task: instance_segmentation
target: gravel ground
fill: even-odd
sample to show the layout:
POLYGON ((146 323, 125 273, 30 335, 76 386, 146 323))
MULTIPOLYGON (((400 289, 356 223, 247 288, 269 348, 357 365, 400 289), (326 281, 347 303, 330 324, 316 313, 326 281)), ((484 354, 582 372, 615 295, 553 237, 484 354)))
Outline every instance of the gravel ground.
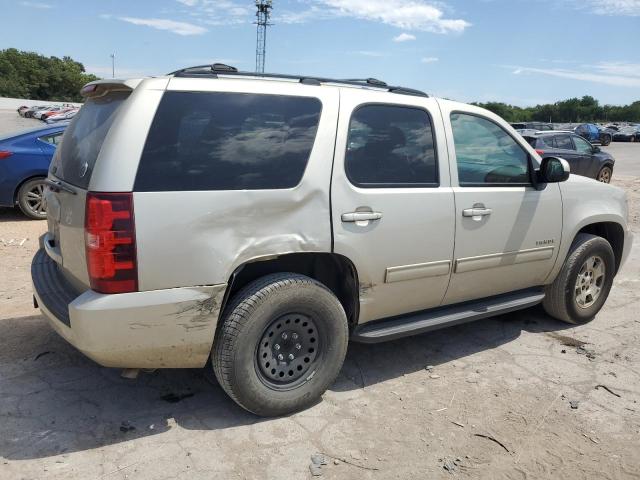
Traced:
MULTIPOLYGON (((590 479, 639 478, 640 474, 640 305, 636 291, 640 280, 640 178, 614 175, 614 182, 628 191, 636 240, 630 259, 618 275, 606 306, 591 324, 575 328, 553 321, 537 308, 380 345, 351 345, 342 374, 320 402, 309 410, 280 419, 263 420, 242 411, 198 370, 166 370, 143 374, 136 380, 121 379, 118 371, 97 366, 60 339, 32 306, 29 265, 46 222, 29 221, 11 209, 0 210, 0 479, 64 478, 85 479, 310 478, 311 454, 324 453, 329 463, 320 470, 327 479, 450 478, 532 479, 537 478, 590 479)), ((615 144, 607 148, 631 169, 640 161, 640 145, 615 144)), ((34 124, 33 120, 16 125, 16 114, 0 114, 0 131, 34 124)))

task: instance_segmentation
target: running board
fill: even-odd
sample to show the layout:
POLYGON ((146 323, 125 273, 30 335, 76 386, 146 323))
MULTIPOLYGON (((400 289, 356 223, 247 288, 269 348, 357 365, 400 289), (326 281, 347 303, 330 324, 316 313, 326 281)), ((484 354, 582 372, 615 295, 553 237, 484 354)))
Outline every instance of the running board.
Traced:
POLYGON ((534 306, 542 301, 545 295, 541 289, 530 289, 455 305, 442 307, 394 317, 364 324, 355 328, 350 340, 363 343, 377 343, 395 339, 477 320, 534 306))

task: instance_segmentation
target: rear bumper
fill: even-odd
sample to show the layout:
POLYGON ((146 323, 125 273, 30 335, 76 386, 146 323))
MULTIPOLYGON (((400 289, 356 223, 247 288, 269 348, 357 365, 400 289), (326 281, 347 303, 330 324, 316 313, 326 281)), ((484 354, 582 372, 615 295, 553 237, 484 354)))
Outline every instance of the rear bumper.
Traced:
POLYGON ((67 282, 54 261, 41 249, 35 255, 32 265, 32 280, 34 295, 40 309, 56 332, 94 361, 108 367, 137 368, 198 368, 204 366, 209 356, 226 284, 207 286, 178 288, 110 295, 97 293, 91 290, 78 292, 67 282))

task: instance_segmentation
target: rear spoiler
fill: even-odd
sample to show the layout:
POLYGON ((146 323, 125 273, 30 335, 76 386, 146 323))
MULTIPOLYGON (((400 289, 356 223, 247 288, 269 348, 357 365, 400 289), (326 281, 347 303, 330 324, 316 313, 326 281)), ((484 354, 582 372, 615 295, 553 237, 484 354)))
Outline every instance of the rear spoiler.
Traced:
POLYGON ((91 82, 87 84, 81 89, 80 94, 86 98, 92 98, 104 96, 108 93, 116 91, 126 91, 130 92, 134 89, 141 83, 142 79, 130 79, 126 80, 112 79, 105 79, 91 82))

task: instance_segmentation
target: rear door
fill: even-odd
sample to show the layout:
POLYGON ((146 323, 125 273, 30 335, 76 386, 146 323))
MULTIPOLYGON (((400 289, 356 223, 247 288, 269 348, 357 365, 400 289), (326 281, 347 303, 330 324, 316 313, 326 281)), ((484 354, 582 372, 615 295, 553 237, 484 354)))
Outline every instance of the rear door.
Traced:
POLYGON ((355 263, 360 283, 360 321, 364 322, 441 305, 450 277, 454 231, 454 201, 449 182, 449 171, 443 127, 436 100, 342 88, 331 192, 334 252, 345 256, 355 263))
POLYGON ((50 187, 46 192, 48 232, 45 238, 45 248, 50 256, 60 264, 70 281, 79 286, 88 287, 89 283, 85 256, 84 221, 86 196, 92 172, 105 139, 118 111, 130 94, 130 90, 107 92, 95 98, 89 98, 65 133, 62 141, 54 154, 49 171, 50 187))

